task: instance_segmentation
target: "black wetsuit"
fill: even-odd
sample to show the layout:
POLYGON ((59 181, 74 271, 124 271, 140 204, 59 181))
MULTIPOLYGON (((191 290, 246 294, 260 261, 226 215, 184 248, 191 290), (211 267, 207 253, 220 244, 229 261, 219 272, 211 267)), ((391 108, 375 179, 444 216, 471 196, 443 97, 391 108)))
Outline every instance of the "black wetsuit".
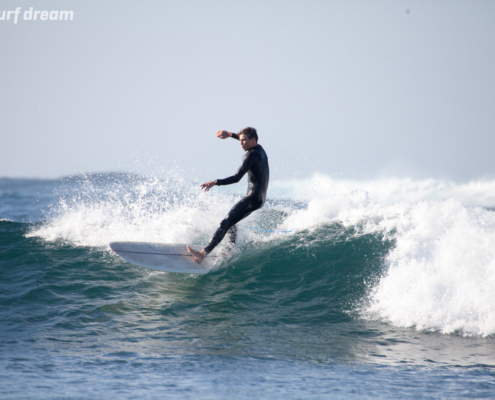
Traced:
MULTIPOLYGON (((261 146, 258 144, 253 148, 245 153, 242 164, 234 176, 223 179, 218 179, 215 184, 219 186, 228 185, 239 182, 244 175, 248 172, 248 188, 246 196, 235 205, 224 219, 208 244, 204 250, 208 254, 222 241, 228 230, 230 235, 230 242, 235 243, 237 230, 235 224, 252 213, 254 211, 262 207, 265 202, 269 179, 269 168, 267 155, 261 146)), ((239 140, 238 134, 232 134, 232 137, 239 140)))

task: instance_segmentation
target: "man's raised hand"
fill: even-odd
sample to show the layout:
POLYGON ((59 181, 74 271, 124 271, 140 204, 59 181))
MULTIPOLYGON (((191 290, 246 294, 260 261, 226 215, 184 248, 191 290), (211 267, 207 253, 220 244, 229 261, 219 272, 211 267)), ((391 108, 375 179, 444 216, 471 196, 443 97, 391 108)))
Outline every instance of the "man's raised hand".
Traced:
POLYGON ((225 139, 232 136, 233 135, 229 132, 225 130, 221 130, 216 133, 217 138, 225 139))

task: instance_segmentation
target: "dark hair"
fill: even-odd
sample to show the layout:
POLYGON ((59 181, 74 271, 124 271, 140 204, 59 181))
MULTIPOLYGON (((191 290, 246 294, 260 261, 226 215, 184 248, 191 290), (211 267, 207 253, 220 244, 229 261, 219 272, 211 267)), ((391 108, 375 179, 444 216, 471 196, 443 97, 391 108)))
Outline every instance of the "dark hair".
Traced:
POLYGON ((247 127, 245 128, 239 132, 239 136, 243 134, 246 135, 247 139, 250 140, 253 138, 257 139, 256 140, 256 144, 258 141, 258 137, 256 129, 251 127, 247 127))

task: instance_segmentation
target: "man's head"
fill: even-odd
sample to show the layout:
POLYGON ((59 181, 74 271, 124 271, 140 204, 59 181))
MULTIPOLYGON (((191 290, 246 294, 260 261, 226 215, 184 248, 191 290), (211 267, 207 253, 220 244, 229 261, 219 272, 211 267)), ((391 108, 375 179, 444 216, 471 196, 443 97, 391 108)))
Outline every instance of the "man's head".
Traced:
POLYGON ((240 139, 243 150, 248 151, 255 147, 257 145, 258 137, 256 129, 251 127, 246 127, 248 128, 245 128, 239 132, 239 139, 240 139))

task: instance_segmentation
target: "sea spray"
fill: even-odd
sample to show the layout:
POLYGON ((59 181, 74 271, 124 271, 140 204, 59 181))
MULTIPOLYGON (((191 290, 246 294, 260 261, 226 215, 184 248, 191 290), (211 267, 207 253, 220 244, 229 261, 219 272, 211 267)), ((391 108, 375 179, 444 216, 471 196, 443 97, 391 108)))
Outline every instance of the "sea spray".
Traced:
POLYGON ((411 203, 415 203, 428 200, 433 201, 444 201, 448 199, 456 199, 464 205, 469 206, 495 207, 495 180, 481 179, 464 183, 458 183, 451 181, 431 178, 425 179, 399 178, 382 178, 371 180, 365 180, 338 179, 318 173, 306 179, 299 179, 271 182, 269 197, 277 197, 290 198, 294 200, 309 200, 317 198, 340 196, 346 196, 357 191, 362 192, 381 203, 393 204, 404 201, 411 203))
POLYGON ((68 183, 56 202, 50 208, 47 221, 30 233, 29 236, 38 236, 50 241, 66 241, 78 246, 107 246, 110 241, 143 241, 177 243, 197 243, 203 241, 235 202, 235 196, 219 193, 208 195, 193 190, 193 184, 184 181, 180 175, 167 176, 167 179, 120 174, 103 177, 88 176, 68 183))

